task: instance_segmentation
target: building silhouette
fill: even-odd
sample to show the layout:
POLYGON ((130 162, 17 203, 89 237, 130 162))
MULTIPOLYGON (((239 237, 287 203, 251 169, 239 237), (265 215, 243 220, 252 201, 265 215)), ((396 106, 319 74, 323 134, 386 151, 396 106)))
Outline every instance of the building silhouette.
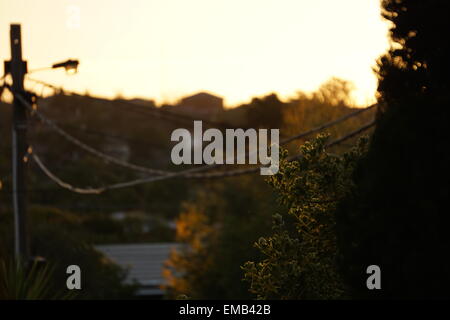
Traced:
POLYGON ((177 111, 194 116, 198 116, 206 118, 210 118, 214 116, 223 111, 223 98, 206 92, 201 92, 184 98, 177 104, 177 111))

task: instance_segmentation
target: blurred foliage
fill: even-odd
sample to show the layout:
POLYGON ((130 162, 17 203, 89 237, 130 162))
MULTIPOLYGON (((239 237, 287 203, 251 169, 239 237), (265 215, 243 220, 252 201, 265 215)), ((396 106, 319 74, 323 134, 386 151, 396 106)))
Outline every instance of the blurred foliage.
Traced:
MULTIPOLYGON (((35 257, 44 257, 46 264, 51 265, 51 277, 40 279, 40 274, 32 273, 27 279, 23 279, 26 287, 33 286, 33 281, 45 281, 45 299, 67 297, 72 291, 66 288, 67 275, 66 270, 67 266, 75 264, 82 269, 82 290, 77 291, 76 299, 125 299, 133 297, 136 286, 122 284, 127 272, 109 261, 90 244, 84 239, 88 239, 82 220, 78 216, 52 208, 45 208, 39 207, 30 209, 31 227, 31 254, 35 257)), ((12 213, 7 214, 0 214, 0 255, 3 260, 13 260, 13 228, 12 213)), ((11 277, 11 268, 2 270, 2 276, 11 277)), ((17 282, 17 290, 24 290, 21 283, 17 282)), ((18 269, 18 280, 22 279, 20 275, 22 269, 18 269)))
POLYGON ((252 99, 251 103, 244 106, 246 109, 247 126, 253 128, 281 128, 283 123, 283 108, 284 104, 279 99, 276 94, 272 94, 262 98, 256 98, 252 99))
POLYGON ((43 265, 40 263, 35 261, 29 266, 24 266, 22 262, 17 262, 11 259, 9 262, 0 259, 0 300, 67 300, 71 299, 75 296, 74 292, 64 293, 64 290, 52 291, 52 282, 55 271, 54 267, 47 264, 43 265))
POLYGON ((269 230, 268 218, 267 214, 275 209, 275 202, 271 192, 266 186, 257 183, 258 177, 246 177, 240 179, 232 184, 228 182, 210 182, 205 190, 200 190, 193 200, 185 203, 185 209, 177 221, 177 241, 184 245, 181 250, 173 251, 165 269, 165 276, 168 280, 167 290, 171 298, 184 294, 195 299, 243 299, 250 298, 245 284, 241 281, 242 275, 239 266, 250 257, 257 257, 258 253, 251 245, 255 237, 269 230))

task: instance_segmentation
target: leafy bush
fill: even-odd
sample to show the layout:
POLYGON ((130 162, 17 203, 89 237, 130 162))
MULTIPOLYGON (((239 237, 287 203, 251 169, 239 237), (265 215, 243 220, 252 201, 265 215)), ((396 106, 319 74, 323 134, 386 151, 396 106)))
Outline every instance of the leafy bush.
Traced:
POLYGON ((250 283, 250 291, 260 299, 333 299, 346 297, 346 289, 337 268, 336 259, 337 254, 334 211, 339 200, 351 191, 353 186, 351 178, 356 162, 365 151, 366 139, 361 139, 355 148, 341 156, 330 154, 325 151, 327 135, 321 135, 301 147, 302 157, 297 161, 290 162, 285 159, 281 161, 279 173, 269 178, 269 182, 278 193, 280 201, 288 210, 288 218, 276 213, 273 219, 273 234, 268 237, 262 237, 254 244, 266 258, 257 262, 247 262, 243 267, 245 280, 250 283))

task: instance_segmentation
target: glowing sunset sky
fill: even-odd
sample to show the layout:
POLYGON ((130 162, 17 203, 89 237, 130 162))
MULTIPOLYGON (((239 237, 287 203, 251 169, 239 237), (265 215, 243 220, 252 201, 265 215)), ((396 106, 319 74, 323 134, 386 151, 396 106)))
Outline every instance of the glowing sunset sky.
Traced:
POLYGON ((41 68, 69 58, 77 58, 81 62, 78 75, 68 77, 63 70, 38 72, 32 76, 81 93, 88 90, 90 94, 108 97, 116 96, 153 98, 158 102, 173 102, 182 96, 204 90, 223 96, 228 106, 247 101, 252 97, 276 92, 282 97, 294 96, 297 90, 312 91, 333 75, 352 81, 357 87, 355 97, 359 104, 366 104, 373 99, 376 86, 376 78, 372 71, 376 58, 388 48, 387 31, 389 26, 380 18, 379 0, 126 0, 0 0, 0 60, 9 59, 9 23, 21 23, 24 55, 30 69, 41 68))

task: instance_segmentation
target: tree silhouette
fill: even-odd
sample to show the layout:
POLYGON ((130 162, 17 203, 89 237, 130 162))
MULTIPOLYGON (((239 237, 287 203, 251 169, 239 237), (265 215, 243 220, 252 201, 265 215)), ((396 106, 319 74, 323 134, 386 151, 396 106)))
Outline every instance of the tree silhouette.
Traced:
POLYGON ((450 2, 442 0, 421 1, 409 0, 384 0, 382 4, 384 17, 393 22, 391 37, 394 42, 392 49, 379 60, 379 101, 382 106, 379 110, 377 126, 367 156, 360 161, 354 176, 357 191, 340 204, 337 214, 338 246, 340 251, 339 264, 356 297, 409 298, 434 298, 449 297, 450 273, 450 259, 448 254, 450 245, 448 198, 449 200, 449 175, 448 126, 450 99, 449 94, 450 50, 448 41, 442 39, 442 33, 450 28, 450 20, 445 16, 450 8, 450 2), (380 265, 382 274, 382 290, 369 291, 366 286, 366 268, 373 264, 380 265))

